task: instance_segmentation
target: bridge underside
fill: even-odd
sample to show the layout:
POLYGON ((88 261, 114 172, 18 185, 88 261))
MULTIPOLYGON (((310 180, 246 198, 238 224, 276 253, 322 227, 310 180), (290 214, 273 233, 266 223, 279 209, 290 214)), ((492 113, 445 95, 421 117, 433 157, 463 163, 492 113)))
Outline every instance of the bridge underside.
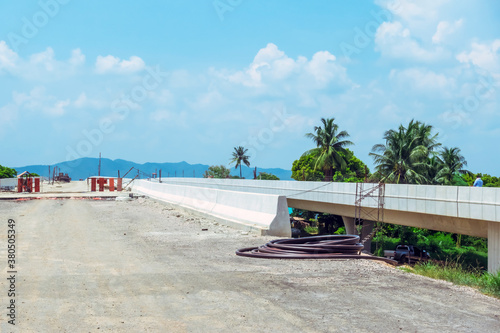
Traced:
MULTIPOLYGON (((384 222, 388 223, 434 230, 487 238, 488 236, 488 223, 492 222, 476 220, 425 214, 390 210, 384 209, 384 222)), ((346 217, 355 217, 355 208, 351 206, 336 204, 288 198, 288 207, 334 214, 346 217)), ((369 220, 373 218, 367 216, 363 216, 363 211, 360 216, 369 220)))

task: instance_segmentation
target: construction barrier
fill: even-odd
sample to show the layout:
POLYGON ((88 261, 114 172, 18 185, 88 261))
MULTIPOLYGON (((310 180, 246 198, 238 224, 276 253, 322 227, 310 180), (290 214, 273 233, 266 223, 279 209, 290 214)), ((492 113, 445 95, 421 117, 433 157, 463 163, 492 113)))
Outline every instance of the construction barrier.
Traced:
POLYGON ((17 178, 17 193, 26 192, 30 193, 35 192, 40 192, 40 178, 38 177, 21 177, 17 178))
POLYGON ((240 229, 257 230, 264 235, 291 237, 291 232, 287 201, 285 196, 277 195, 254 193, 232 191, 209 188, 158 183, 144 180, 135 180, 133 184, 133 191, 177 206, 195 212, 209 215, 223 223, 240 229))
POLYGON ((116 178, 116 184, 117 186, 115 188, 115 178, 111 177, 90 177, 91 187, 91 191, 94 192, 98 190, 98 191, 103 192, 105 189, 105 185, 108 185, 110 191, 112 192, 116 190, 117 191, 122 191, 122 178, 116 178))

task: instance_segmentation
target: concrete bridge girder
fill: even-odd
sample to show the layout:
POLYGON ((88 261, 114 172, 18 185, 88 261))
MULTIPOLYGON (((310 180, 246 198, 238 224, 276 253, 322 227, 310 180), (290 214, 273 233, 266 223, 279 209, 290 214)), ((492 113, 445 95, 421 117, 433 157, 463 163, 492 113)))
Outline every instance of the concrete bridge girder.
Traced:
MULTIPOLYGON (((383 222, 395 224, 422 228, 440 231, 462 234, 479 237, 488 237, 488 223, 500 223, 444 216, 401 211, 397 211, 385 209, 383 222)), ((345 217, 355 218, 355 207, 351 206, 331 203, 302 200, 287 198, 289 207, 290 207, 339 215, 345 217)), ((366 219, 372 218, 362 213, 361 218, 366 219)))

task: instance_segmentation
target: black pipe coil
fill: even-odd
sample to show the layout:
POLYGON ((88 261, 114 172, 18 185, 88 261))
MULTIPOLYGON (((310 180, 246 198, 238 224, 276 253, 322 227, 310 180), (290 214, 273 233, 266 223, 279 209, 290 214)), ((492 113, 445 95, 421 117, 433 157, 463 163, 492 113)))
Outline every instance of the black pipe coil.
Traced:
POLYGON ((256 258, 277 259, 362 259, 383 261, 393 265, 397 265, 396 261, 387 258, 368 255, 361 255, 361 250, 365 247, 360 242, 359 236, 355 235, 327 235, 323 236, 317 236, 300 238, 282 239, 273 240, 265 244, 258 247, 253 247, 243 248, 236 251, 236 255, 256 258))

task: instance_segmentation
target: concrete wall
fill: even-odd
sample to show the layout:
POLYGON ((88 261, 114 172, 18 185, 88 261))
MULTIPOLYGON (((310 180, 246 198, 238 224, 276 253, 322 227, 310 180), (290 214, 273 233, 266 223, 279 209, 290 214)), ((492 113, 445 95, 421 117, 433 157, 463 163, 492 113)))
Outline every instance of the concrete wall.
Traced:
POLYGON ((16 188, 18 183, 18 179, 17 177, 15 178, 8 178, 0 179, 0 188, 4 190, 14 190, 15 186, 16 188))
POLYGON ((228 225, 242 229, 257 230, 262 234, 287 237, 291 237, 291 232, 287 202, 284 196, 223 190, 207 187, 189 186, 152 182, 144 180, 134 180, 132 187, 133 192, 140 193, 194 212, 209 215, 228 225))

